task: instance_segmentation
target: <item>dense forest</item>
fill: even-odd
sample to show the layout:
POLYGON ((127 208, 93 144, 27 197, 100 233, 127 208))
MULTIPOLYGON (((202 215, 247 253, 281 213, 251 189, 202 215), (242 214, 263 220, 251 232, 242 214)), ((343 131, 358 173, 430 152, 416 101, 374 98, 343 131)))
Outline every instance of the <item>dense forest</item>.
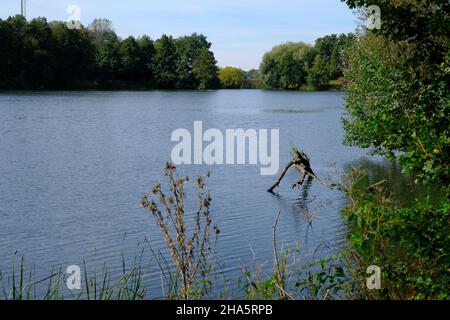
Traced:
POLYGON ((219 83, 217 75, 218 71, 214 55, 210 50, 211 44, 204 35, 197 34, 176 38, 165 35, 154 41, 147 36, 136 38, 130 36, 121 40, 114 31, 111 22, 105 19, 94 20, 88 28, 70 29, 62 22, 47 22, 45 18, 37 18, 28 22, 20 15, 0 21, 0 88, 23 89, 107 88, 174 88, 185 89, 218 87, 219 83))
POLYGON ((68 28, 64 22, 49 22, 44 18, 38 18, 28 21, 19 15, 0 21, 0 89, 119 89, 123 88, 142 89, 192 89, 227 88, 260 88, 294 90, 302 89, 317 90, 326 89, 341 84, 345 64, 344 51, 354 41, 355 35, 331 35, 318 39, 314 46, 303 43, 288 43, 277 46, 265 54, 259 70, 246 71, 233 67, 218 68, 210 43, 204 35, 195 33, 191 35, 177 38, 167 35, 163 35, 155 41, 146 36, 121 38, 115 33, 111 22, 106 19, 96 19, 87 28, 82 26, 78 29, 68 28))

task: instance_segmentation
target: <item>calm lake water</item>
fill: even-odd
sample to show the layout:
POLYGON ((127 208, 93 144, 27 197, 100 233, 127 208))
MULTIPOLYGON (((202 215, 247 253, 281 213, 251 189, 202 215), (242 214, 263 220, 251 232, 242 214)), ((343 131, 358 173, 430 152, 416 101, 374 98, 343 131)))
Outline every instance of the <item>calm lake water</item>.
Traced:
MULTIPOLYGON (((202 120, 204 129, 217 128, 223 131, 228 128, 280 128, 280 168, 289 161, 291 144, 300 147, 310 156, 313 168, 318 176, 336 181, 336 173, 365 156, 366 150, 347 147, 342 144, 343 129, 340 120, 343 114, 343 93, 335 92, 306 93, 251 90, 229 90, 200 92, 184 91, 162 92, 84 92, 0 93, 0 270, 7 271, 24 255, 26 264, 35 268, 37 277, 47 277, 52 269, 75 264, 81 265, 84 257, 89 266, 100 269, 104 262, 117 275, 121 267, 121 254, 129 262, 145 247, 144 261, 150 298, 161 297, 160 272, 148 249, 165 250, 165 244, 151 216, 140 207, 139 199, 155 182, 164 180, 163 174, 164 163, 169 161, 173 144, 170 139, 172 131, 183 127, 193 132, 194 121, 202 120)), ((295 170, 290 171, 275 195, 265 192, 277 176, 261 176, 258 166, 247 165, 197 166, 182 165, 178 168, 179 174, 192 176, 204 173, 209 168, 213 174, 206 184, 213 198, 212 214, 221 231, 217 247, 217 256, 228 278, 235 279, 241 274, 241 265, 251 266, 254 256, 258 262, 265 262, 269 269, 272 265, 272 227, 277 210, 281 210, 277 241, 287 244, 300 243, 302 261, 307 262, 317 249, 321 255, 338 250, 345 243, 346 227, 339 213, 348 201, 341 192, 329 190, 315 181, 298 190, 291 190, 291 184, 299 177, 295 170), (317 213, 311 227, 304 215, 306 209, 317 213)))

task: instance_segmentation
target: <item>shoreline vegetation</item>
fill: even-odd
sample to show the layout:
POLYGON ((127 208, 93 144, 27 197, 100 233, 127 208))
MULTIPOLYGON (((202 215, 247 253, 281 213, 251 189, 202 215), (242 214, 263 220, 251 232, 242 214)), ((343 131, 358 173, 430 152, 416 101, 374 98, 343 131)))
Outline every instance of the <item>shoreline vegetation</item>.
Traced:
MULTIPOLYGON (((197 300, 202 298, 260 300, 325 299, 359 297, 363 294, 359 283, 361 279, 356 269, 350 269, 352 252, 348 251, 343 254, 329 255, 306 264, 301 262, 301 250, 294 245, 286 246, 277 242, 277 227, 282 212, 275 214, 272 228, 273 240, 273 269, 268 271, 261 267, 268 262, 257 262, 255 257, 252 266, 241 265, 241 276, 230 279, 220 272, 221 263, 216 256, 216 244, 220 237, 220 227, 213 223, 214 218, 209 209, 213 199, 206 186, 206 180, 211 176, 210 171, 194 178, 179 175, 175 166, 168 163, 165 169, 166 183, 155 183, 147 194, 141 200, 141 206, 157 224, 167 245, 168 252, 155 252, 151 249, 144 254, 144 248, 136 255, 131 265, 122 257, 121 273, 113 278, 106 265, 98 274, 95 268, 90 268, 84 259, 81 268, 81 290, 67 290, 67 283, 71 283, 71 275, 61 268, 50 272, 49 276, 43 279, 34 279, 30 268, 26 266, 24 256, 20 260, 19 266, 7 274, 0 272, 0 298, 12 300, 24 300, 35 299, 52 300, 75 299, 100 300, 136 300, 145 299, 149 293, 154 296, 156 292, 149 292, 145 286, 146 270, 144 261, 155 261, 161 272, 161 292, 157 294, 163 299, 197 300), (199 207, 194 211, 193 216, 185 211, 185 203, 197 198, 199 207), (194 183, 197 188, 197 194, 187 195, 184 190, 188 183, 194 183), (223 287, 217 291, 217 286, 223 287)), ((308 222, 313 225, 313 219, 308 222)))
POLYGON ((378 299, 450 299, 450 194, 450 93, 449 88, 450 78, 450 3, 444 0, 424 1, 344 0, 351 9, 376 5, 382 10, 382 23, 379 29, 368 30, 360 36, 348 56, 348 67, 345 73, 347 95, 345 105, 348 114, 343 118, 345 144, 370 149, 372 153, 384 156, 390 160, 398 162, 404 172, 418 185, 425 185, 425 190, 405 206, 396 201, 383 181, 373 181, 372 185, 362 189, 355 187, 365 175, 354 171, 352 187, 346 191, 353 204, 343 212, 349 224, 349 245, 356 253, 362 270, 370 264, 380 267, 382 275, 381 290, 372 291, 371 296, 378 299), (437 202, 433 200, 427 188, 436 188, 442 196, 437 202))
MULTIPOLYGON (((167 251, 156 252, 140 247, 131 263, 122 256, 120 274, 114 276, 109 270, 110 266, 104 265, 99 272, 83 260, 81 266, 81 289, 68 291, 67 286, 72 276, 62 269, 52 270, 45 279, 35 279, 33 273, 34 267, 27 266, 22 256, 18 267, 14 266, 9 273, 0 272, 0 298, 11 300, 75 300, 79 299, 96 300, 142 300, 150 297, 173 300, 226 299, 261 300, 288 300, 303 299, 316 300, 339 299, 449 299, 447 270, 450 266, 446 257, 449 251, 448 229, 442 228, 448 222, 450 205, 446 196, 445 190, 431 189, 425 184, 415 187, 415 195, 402 202, 400 194, 391 193, 390 186, 397 183, 398 172, 388 176, 379 183, 380 176, 370 176, 371 169, 377 171, 377 162, 369 162, 347 168, 335 186, 350 197, 351 202, 342 212, 350 227, 347 246, 341 248, 339 253, 323 254, 309 262, 303 261, 301 248, 296 245, 287 246, 277 241, 277 225, 282 216, 281 211, 274 215, 273 233, 273 261, 257 261, 257 256, 251 265, 241 265, 241 274, 235 278, 229 278, 221 269, 221 262, 217 257, 217 243, 220 239, 220 227, 214 223, 214 216, 210 209, 213 198, 205 184, 211 172, 192 178, 179 175, 175 166, 166 163, 165 174, 168 183, 155 183, 148 193, 142 197, 141 206, 159 227, 167 246, 167 251), (366 267, 375 264, 382 265, 382 290, 368 290, 366 267), (161 272, 161 288, 157 293, 147 288, 147 261, 153 261, 161 272), (197 210, 190 213, 185 211, 185 205, 196 199, 198 204, 197 210), (197 185, 197 194, 186 194, 184 190, 189 183, 197 185), (271 270, 261 267, 270 263, 274 266, 271 270), (423 243, 422 237, 428 239, 430 243, 423 243)), ((314 217, 307 221, 313 226, 314 217)))
POLYGON ((264 55, 259 70, 254 69, 247 71, 231 66, 219 68, 210 43, 204 35, 195 33, 177 38, 164 34, 158 39, 154 40, 145 35, 137 38, 130 36, 122 40, 115 32, 111 21, 104 19, 96 19, 87 27, 82 26, 78 29, 69 29, 64 22, 57 21, 47 22, 46 18, 38 18, 28 21, 20 14, 0 21, 0 90, 135 90, 180 89, 200 90, 211 89, 262 89, 311 91, 316 90, 341 90, 344 84, 343 75, 345 64, 345 51, 356 38, 354 34, 330 35, 317 39, 314 46, 301 42, 290 42, 276 46, 264 55))
MULTIPOLYGON (((35 19, 29 22, 18 16, 0 21, 0 66, 0 88, 32 89, 67 88, 76 83, 80 86, 94 83, 107 90, 120 81, 138 81, 164 89, 204 89, 224 87, 260 86, 285 90, 326 89, 332 83, 345 85, 347 94, 343 121, 345 145, 370 149, 371 153, 383 156, 402 167, 402 171, 423 191, 404 204, 389 189, 397 181, 373 180, 373 176, 357 167, 352 168, 340 180, 338 188, 348 196, 351 204, 341 212, 348 225, 348 245, 341 253, 302 265, 295 257, 298 252, 293 248, 280 247, 276 240, 277 215, 273 228, 273 271, 264 274, 258 265, 252 268, 242 267, 242 278, 228 280, 237 282, 243 299, 450 299, 450 123, 450 41, 450 3, 446 0, 421 1, 365 0, 344 0, 351 10, 376 5, 382 8, 383 20, 381 29, 366 30, 354 35, 328 36, 317 40, 315 46, 290 42, 276 47, 264 55, 260 69, 247 72, 231 67, 219 69, 206 37, 196 34, 175 39, 165 35, 155 41, 147 37, 119 39, 108 20, 96 20, 88 29, 70 30, 61 22, 47 23, 45 19, 35 19), (367 268, 374 265, 381 269, 381 290, 371 290, 366 286, 367 268), (438 190, 439 197, 434 197, 431 190, 438 190)), ((215 262, 209 235, 212 230, 220 238, 219 226, 213 227, 209 211, 211 196, 205 191, 204 176, 196 179, 199 189, 197 213, 193 233, 188 233, 184 208, 186 201, 182 186, 190 179, 175 177, 175 167, 167 165, 168 186, 163 190, 158 182, 141 204, 155 219, 167 244, 169 258, 159 265, 170 289, 163 298, 176 299, 206 299, 214 283, 210 275, 215 262)), ((139 299, 143 297, 141 268, 126 272, 125 265, 123 275, 116 284, 110 284, 107 271, 99 288, 96 274, 89 276, 85 268, 86 294, 78 298, 139 299)), ((26 279, 22 260, 19 274, 0 275, 5 299, 62 298, 54 282, 50 282, 49 289, 44 297, 34 296, 26 279)), ((217 298, 227 298, 227 293, 221 293, 217 298)))

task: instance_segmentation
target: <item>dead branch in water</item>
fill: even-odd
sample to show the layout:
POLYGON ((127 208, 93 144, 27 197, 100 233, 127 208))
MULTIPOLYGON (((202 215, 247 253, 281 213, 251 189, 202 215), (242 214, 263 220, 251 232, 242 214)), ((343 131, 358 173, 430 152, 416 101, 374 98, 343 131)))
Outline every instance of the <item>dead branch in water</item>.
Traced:
POLYGON ((314 172, 311 167, 309 158, 303 151, 296 148, 293 148, 291 152, 293 159, 286 164, 278 178, 267 191, 272 193, 275 188, 279 186, 282 180, 286 174, 290 167, 294 165, 297 170, 301 173, 301 177, 297 182, 292 185, 292 188, 299 188, 303 183, 307 175, 309 179, 315 179, 325 186, 330 187, 316 176, 314 172))

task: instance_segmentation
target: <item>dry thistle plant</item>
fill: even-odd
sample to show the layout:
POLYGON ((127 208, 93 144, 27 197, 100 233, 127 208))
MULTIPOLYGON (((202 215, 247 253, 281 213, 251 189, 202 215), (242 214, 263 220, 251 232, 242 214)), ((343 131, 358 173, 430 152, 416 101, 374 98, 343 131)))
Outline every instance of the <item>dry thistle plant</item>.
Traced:
MULTIPOLYGON (((186 194, 183 186, 190 180, 187 176, 180 178, 176 176, 176 167, 167 162, 164 174, 168 179, 169 194, 162 190, 160 183, 156 183, 152 188, 149 195, 144 195, 141 201, 141 205, 152 214, 167 244, 172 260, 175 265, 177 273, 177 297, 181 299, 189 299, 201 297, 207 293, 207 285, 211 283, 208 278, 212 274, 214 265, 214 254, 210 242, 211 226, 212 222, 210 215, 211 196, 205 189, 204 179, 210 176, 209 172, 201 176, 197 176, 195 180, 198 190, 197 198, 198 207, 194 213, 193 226, 187 226, 185 207, 186 194)), ((217 225, 213 225, 213 232, 217 237, 220 232, 217 225)), ((177 298, 172 296, 167 298, 177 298)))

